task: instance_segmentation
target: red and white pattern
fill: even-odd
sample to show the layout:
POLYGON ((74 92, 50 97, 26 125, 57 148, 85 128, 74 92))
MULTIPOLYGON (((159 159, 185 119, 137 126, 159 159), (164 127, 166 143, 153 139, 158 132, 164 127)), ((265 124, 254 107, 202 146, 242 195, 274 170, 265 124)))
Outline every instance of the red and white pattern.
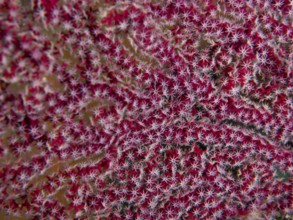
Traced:
POLYGON ((291 0, 200 0, 194 1, 164 0, 154 1, 68 0, 32 1, 0 0, 0 166, 0 212, 8 219, 12 216, 36 219, 229 219, 233 217, 241 219, 272 219, 282 216, 289 219, 292 214, 292 179, 293 83, 292 70, 293 64, 292 29, 293 5, 291 0))

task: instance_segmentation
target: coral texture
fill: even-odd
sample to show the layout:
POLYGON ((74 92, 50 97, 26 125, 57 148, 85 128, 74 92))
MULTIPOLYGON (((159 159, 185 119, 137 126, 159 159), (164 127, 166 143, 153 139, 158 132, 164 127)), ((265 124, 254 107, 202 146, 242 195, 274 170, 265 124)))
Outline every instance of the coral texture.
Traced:
POLYGON ((106 0, 0 0, 0 219, 188 219, 288 219, 292 217, 292 194, 293 154, 292 149, 293 111, 293 31, 292 27, 293 5, 291 0, 156 0, 113 1, 106 0))

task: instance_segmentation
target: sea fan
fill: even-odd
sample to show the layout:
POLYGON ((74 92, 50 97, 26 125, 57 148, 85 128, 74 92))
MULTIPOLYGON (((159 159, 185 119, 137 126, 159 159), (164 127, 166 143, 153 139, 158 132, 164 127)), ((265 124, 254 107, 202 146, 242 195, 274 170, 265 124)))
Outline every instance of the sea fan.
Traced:
POLYGON ((293 74, 292 28, 293 6, 291 0, 195 0, 132 0, 123 1, 105 0, 0 0, 0 104, 0 219, 9 219, 224 219, 292 219, 292 188, 293 74))

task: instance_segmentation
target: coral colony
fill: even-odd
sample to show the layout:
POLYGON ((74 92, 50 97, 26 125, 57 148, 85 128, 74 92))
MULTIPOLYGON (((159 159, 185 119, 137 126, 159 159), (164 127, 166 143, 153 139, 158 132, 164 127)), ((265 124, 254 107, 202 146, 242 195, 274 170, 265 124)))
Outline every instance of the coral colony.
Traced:
POLYGON ((0 219, 146 219, 207 219, 292 219, 292 195, 293 153, 292 149, 293 113, 293 3, 289 0, 157 0, 112 1, 108 0, 0 0, 0 90, 0 219))

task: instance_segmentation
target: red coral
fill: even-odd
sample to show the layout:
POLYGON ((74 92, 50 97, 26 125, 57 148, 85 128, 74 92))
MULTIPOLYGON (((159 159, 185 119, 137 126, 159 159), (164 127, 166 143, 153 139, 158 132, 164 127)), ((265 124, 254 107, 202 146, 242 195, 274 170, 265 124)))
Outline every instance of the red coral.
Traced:
POLYGON ((0 81, 0 155, 1 161, 0 180, 0 208, 5 211, 6 218, 21 217, 32 219, 48 218, 57 219, 87 219, 93 217, 111 219, 228 219, 233 217, 248 218, 274 218, 292 215, 291 203, 292 153, 292 33, 292 5, 289 0, 279 1, 171 1, 95 1, 91 0, 9 1, 0 0, 1 70, 0 81))

